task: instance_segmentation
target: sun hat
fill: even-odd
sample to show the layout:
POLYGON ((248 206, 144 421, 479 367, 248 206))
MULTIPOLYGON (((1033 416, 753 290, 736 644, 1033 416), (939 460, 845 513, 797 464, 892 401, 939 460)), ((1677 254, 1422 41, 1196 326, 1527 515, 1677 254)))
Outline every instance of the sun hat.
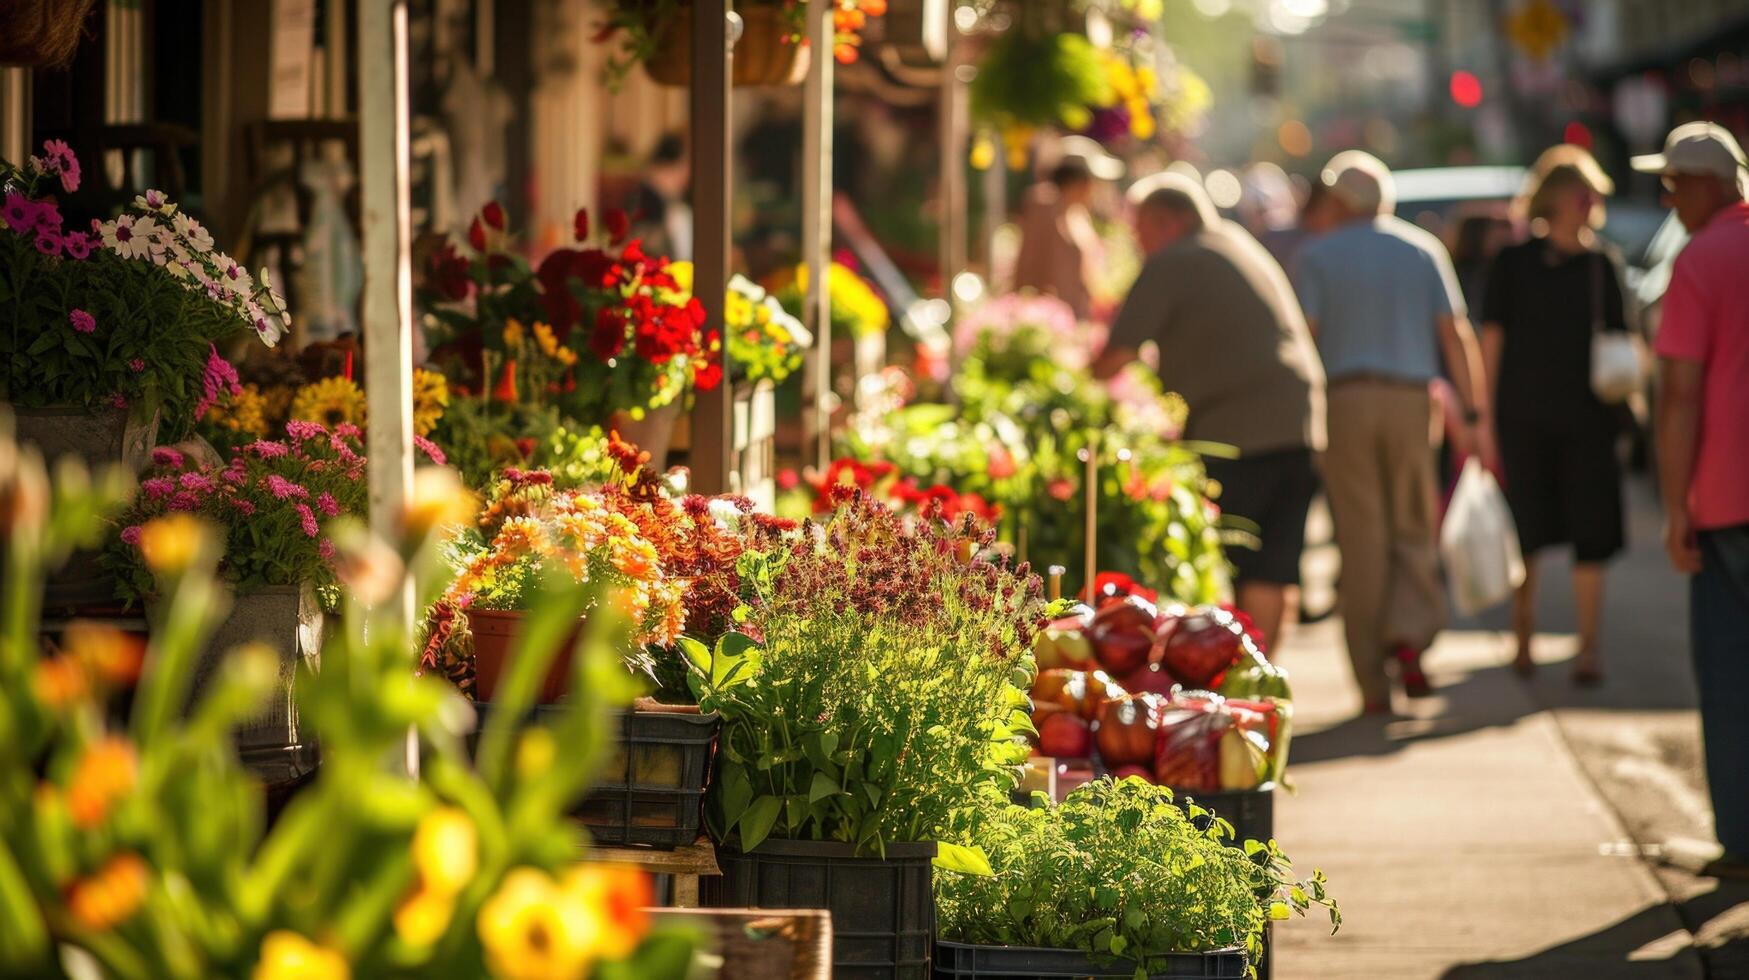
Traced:
POLYGON ((1663 153, 1631 157, 1630 164, 1635 171, 1660 174, 1667 176, 1680 175, 1712 176, 1728 180, 1736 178, 1746 166, 1744 154, 1735 138, 1723 127, 1711 122, 1690 122, 1677 127, 1668 135, 1663 153))
POLYGON ((1071 167, 1091 177, 1109 181, 1121 179, 1127 170, 1124 162, 1108 153, 1099 143, 1085 136, 1071 135, 1060 138, 1040 152, 1040 171, 1047 173, 1058 167, 1071 167))

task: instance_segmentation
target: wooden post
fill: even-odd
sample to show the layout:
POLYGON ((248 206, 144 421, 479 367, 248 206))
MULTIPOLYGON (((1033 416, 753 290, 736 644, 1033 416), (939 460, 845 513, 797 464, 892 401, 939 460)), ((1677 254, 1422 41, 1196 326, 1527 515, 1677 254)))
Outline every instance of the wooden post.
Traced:
MULTIPOLYGON (((363 300, 364 363, 368 416, 369 525, 380 534, 392 536, 412 480, 412 344, 409 174, 408 0, 362 0, 358 5, 357 36, 364 283, 363 300)), ((409 623, 414 615, 410 582, 396 602, 409 623)))
POLYGON ((947 54, 944 62, 939 100, 940 184, 938 195, 941 211, 939 229, 939 254, 942 296, 952 300, 952 279, 966 267, 966 187, 965 174, 969 112, 967 89, 960 77, 965 56, 959 30, 951 14, 952 4, 943 4, 941 16, 946 17, 947 54))
POLYGON ((732 419, 729 363, 722 307, 728 278, 732 133, 730 100, 732 59, 729 30, 729 0, 696 0, 692 5, 692 82, 690 91, 692 195, 694 214, 694 294, 701 299, 707 314, 705 329, 724 337, 724 379, 714 390, 697 392, 692 419, 691 488, 698 493, 712 494, 728 491, 732 419))
POLYGON ((801 460, 805 463, 810 457, 823 472, 830 457, 830 421, 832 397, 830 298, 827 286, 831 246, 833 186, 834 27, 830 4, 821 2, 808 4, 806 35, 812 50, 804 92, 802 165, 803 171, 802 261, 810 270, 802 320, 814 337, 814 346, 807 359, 802 430, 801 460))
POLYGON ((1099 439, 1096 434, 1080 452, 1085 465, 1084 481, 1085 525, 1084 558, 1086 568, 1084 586, 1088 604, 1096 607, 1097 597, 1094 593, 1094 585, 1097 575, 1097 520, 1099 439))
POLYGON ((32 129, 32 116, 31 73, 29 69, 18 67, 0 68, 0 159, 24 161, 36 149, 31 145, 32 129))

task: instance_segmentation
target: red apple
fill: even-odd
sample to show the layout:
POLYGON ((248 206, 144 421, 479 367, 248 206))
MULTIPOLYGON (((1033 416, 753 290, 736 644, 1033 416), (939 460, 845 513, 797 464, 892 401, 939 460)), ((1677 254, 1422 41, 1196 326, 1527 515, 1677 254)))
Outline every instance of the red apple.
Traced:
POLYGON ((1105 604, 1095 615, 1087 632, 1094 654, 1101 666, 1114 675, 1126 674, 1147 663, 1155 648, 1155 627, 1156 612, 1153 606, 1140 598, 1130 596, 1105 604))
POLYGON ((1110 771, 1114 780, 1121 780, 1133 776, 1141 778, 1145 782, 1152 783, 1154 779, 1153 771, 1148 767, 1141 765, 1126 765, 1110 771))
POLYGON ((1150 693, 1170 697, 1176 684, 1172 676, 1157 664, 1147 664, 1119 678, 1119 682, 1127 692, 1134 694, 1141 693, 1150 693))
POLYGON ((1181 620, 1172 631, 1165 645, 1162 663, 1172 676, 1189 688, 1204 689, 1239 659, 1244 650, 1244 631, 1229 613, 1212 607, 1204 607, 1181 620))
POLYGON ((1048 714, 1040 728, 1039 751, 1045 756, 1057 758, 1085 758, 1090 756, 1093 748, 1092 734, 1086 721, 1074 714, 1066 712, 1048 714))
POLYGON ((1114 769, 1127 764, 1137 765, 1151 761, 1154 755, 1159 709, 1163 701, 1155 695, 1141 694, 1108 699, 1100 704, 1094 731, 1101 758, 1107 767, 1114 769))

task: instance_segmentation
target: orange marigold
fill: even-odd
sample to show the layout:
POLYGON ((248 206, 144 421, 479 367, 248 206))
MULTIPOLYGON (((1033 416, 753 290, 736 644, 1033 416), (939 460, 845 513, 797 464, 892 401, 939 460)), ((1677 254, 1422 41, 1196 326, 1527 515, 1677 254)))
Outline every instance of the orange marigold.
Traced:
POLYGON ((96 827, 106 819, 114 804, 133 790, 137 782, 138 760, 134 747, 126 740, 114 736, 105 738, 88 747, 76 763, 67 791, 68 808, 75 826, 85 830, 96 827))
POLYGON ((86 928, 96 932, 105 931, 131 918, 143 904, 149 883, 149 868, 139 855, 129 852, 114 855, 93 875, 76 880, 68 887, 66 900, 69 912, 74 920, 86 928))

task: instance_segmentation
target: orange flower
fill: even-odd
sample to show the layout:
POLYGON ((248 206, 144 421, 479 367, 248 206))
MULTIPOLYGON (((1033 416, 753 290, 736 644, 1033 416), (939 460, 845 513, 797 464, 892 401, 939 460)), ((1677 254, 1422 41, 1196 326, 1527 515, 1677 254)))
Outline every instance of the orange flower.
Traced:
POLYGON ((140 856, 131 852, 114 855, 96 874, 74 881, 67 891, 67 906, 75 921, 94 932, 104 931, 131 918, 143 903, 149 883, 149 868, 140 856))
POLYGON ((75 826, 84 829, 94 828, 106 819, 114 803, 132 791, 137 781, 138 760, 133 746, 126 740, 112 736, 95 743, 87 748, 76 764, 67 793, 69 810, 75 826))
POLYGON ((84 665, 70 655, 65 654, 38 661, 32 677, 33 690, 38 700, 51 709, 63 709, 89 696, 90 689, 89 680, 84 665))
POLYGON ((601 927, 596 939, 598 956, 608 959, 621 959, 631 954, 640 944, 650 925, 649 907, 655 900, 649 875, 635 867, 612 864, 581 864, 569 870, 560 885, 567 894, 574 895, 600 919, 601 927))
POLYGON ((110 684, 130 685, 138 678, 143 659, 145 644, 142 637, 92 622, 76 621, 67 627, 63 635, 63 644, 67 651, 97 677, 110 684))

